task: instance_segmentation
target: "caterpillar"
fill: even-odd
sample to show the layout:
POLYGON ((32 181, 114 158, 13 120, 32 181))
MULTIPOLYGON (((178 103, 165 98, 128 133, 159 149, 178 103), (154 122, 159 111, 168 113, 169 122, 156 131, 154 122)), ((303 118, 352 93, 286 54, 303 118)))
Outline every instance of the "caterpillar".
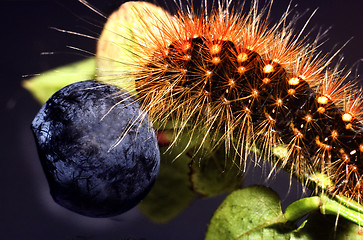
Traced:
POLYGON ((363 191, 362 178, 363 170, 362 93, 356 82, 347 82, 348 75, 337 66, 330 67, 332 59, 317 51, 321 36, 308 43, 305 33, 294 31, 294 20, 288 21, 288 10, 277 24, 270 26, 268 20, 270 4, 258 10, 258 1, 253 1, 251 9, 244 13, 232 6, 232 1, 220 0, 210 8, 200 11, 194 10, 192 3, 179 3, 179 13, 173 16, 160 8, 148 3, 127 3, 111 16, 99 41, 97 55, 99 80, 118 84, 134 93, 158 129, 166 129, 171 125, 175 133, 171 145, 177 142, 180 134, 187 131, 191 139, 198 138, 201 146, 208 144, 214 147, 223 144, 230 158, 244 170, 247 156, 257 148, 259 155, 301 179, 306 179, 317 173, 326 174, 332 183, 327 190, 331 195, 342 195, 361 203, 363 191), (287 150, 282 155, 276 156, 276 149, 282 146, 287 150), (125 11, 129 11, 123 22, 117 20, 125 11), (117 59, 116 48, 123 53, 123 59, 117 59))

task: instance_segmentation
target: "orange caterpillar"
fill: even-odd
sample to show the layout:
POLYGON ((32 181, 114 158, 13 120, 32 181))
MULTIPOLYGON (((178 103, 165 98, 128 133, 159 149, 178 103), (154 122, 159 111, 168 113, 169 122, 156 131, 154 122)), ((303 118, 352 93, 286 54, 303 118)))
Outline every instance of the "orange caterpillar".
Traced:
POLYGON ((146 3, 128 3, 123 5, 119 11, 111 16, 113 23, 106 26, 104 32, 99 41, 97 57, 99 66, 98 78, 107 81, 120 81, 122 86, 135 93, 155 124, 161 129, 170 124, 176 129, 175 142, 182 131, 189 131, 190 139, 199 137, 202 144, 212 140, 212 147, 223 143, 230 154, 244 166, 244 160, 251 151, 257 148, 260 155, 299 177, 306 178, 318 172, 327 175, 333 184, 327 190, 332 194, 341 194, 362 203, 363 186, 362 182, 363 166, 362 95, 354 83, 346 83, 346 76, 336 67, 331 70, 327 68, 331 60, 315 52, 318 39, 311 44, 304 43, 304 36, 302 32, 296 35, 291 24, 284 18, 274 26, 267 25, 268 6, 261 11, 257 9, 258 2, 254 1, 251 9, 245 15, 230 6, 231 1, 220 0, 210 13, 193 11, 193 6, 187 7, 174 16, 153 5, 146 3), (117 23, 118 15, 131 9, 133 13, 117 23), (282 146, 287 150, 284 154, 276 157, 275 149, 282 146), (115 57, 115 48, 119 48, 124 54, 122 59, 115 57), (118 27, 126 29, 120 35, 118 27))

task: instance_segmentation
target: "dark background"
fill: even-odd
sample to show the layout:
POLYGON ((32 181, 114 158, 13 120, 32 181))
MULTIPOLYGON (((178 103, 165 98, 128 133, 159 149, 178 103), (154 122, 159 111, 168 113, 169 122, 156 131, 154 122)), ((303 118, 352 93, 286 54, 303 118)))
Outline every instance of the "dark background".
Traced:
MULTIPOLYGON (((54 27, 90 34, 95 37, 101 29, 83 20, 89 20, 101 26, 105 20, 80 3, 75 1, 0 1, 1 47, 0 104, 1 120, 0 201, 0 239, 116 239, 203 239, 209 219, 223 197, 205 200, 197 200, 184 212, 179 217, 164 225, 152 224, 135 209, 119 217, 108 219, 93 219, 77 215, 55 204, 50 197, 48 187, 38 159, 33 138, 29 126, 40 106, 21 85, 25 75, 32 75, 83 58, 82 54, 66 47, 68 45, 94 52, 96 41, 55 31, 49 28, 54 27), (45 52, 54 54, 40 54, 45 52)), ((296 11, 303 12, 308 8, 312 11, 319 6, 319 11, 311 21, 310 28, 316 26, 325 29, 332 26, 328 41, 321 49, 325 52, 337 49, 352 37, 354 37, 342 51, 345 57, 344 63, 350 68, 363 57, 363 0, 333 0, 329 1, 295 0, 293 5, 298 4, 296 11)), ((286 204, 302 196, 297 185, 292 186, 290 194, 286 194, 289 184, 287 175, 279 175, 268 184, 278 191, 286 204)), ((93 5, 107 14, 122 1, 108 0, 90 1, 93 5)), ((277 20, 285 10, 289 1, 285 0, 276 0, 272 8, 273 19, 277 20)), ((259 169, 247 175, 246 185, 263 181, 263 177, 251 178, 260 175, 259 169)), ((357 70, 363 75, 363 65, 357 70)))

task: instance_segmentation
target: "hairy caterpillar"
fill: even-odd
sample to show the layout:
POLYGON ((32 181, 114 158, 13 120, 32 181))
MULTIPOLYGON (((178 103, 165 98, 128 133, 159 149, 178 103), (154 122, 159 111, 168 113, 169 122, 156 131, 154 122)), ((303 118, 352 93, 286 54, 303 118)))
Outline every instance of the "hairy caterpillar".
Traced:
MULTIPOLYGON (((127 65, 129 69, 122 68, 119 72, 115 68, 111 73, 105 68, 98 73, 100 80, 118 82, 119 77, 132 80, 120 84, 137 95, 143 107, 161 130, 171 123, 176 130, 174 142, 182 132, 189 131, 190 138, 199 137, 202 144, 211 141, 213 146, 224 144, 232 157, 243 169, 247 155, 256 147, 260 150, 259 154, 265 158, 286 169, 293 175, 303 178, 309 178, 317 172, 327 175, 332 183, 327 189, 332 195, 339 194, 355 200, 361 204, 363 191, 362 180, 362 161, 363 145, 361 92, 354 82, 346 82, 347 76, 338 67, 328 68, 332 58, 322 56, 316 49, 319 42, 319 35, 314 43, 306 44, 304 32, 294 33, 294 22, 288 22, 286 14, 277 25, 269 26, 265 18, 268 13, 268 6, 261 10, 257 9, 258 1, 254 2, 252 8, 244 14, 234 9, 231 1, 220 1, 212 9, 199 12, 194 11, 192 6, 181 4, 179 13, 174 17, 151 5, 130 7, 140 19, 129 36, 117 36, 124 39, 123 44, 113 42, 112 37, 100 39, 97 57, 101 65, 116 59, 107 55, 103 55, 102 48, 114 44, 121 49, 127 49, 129 58, 116 60, 121 65, 127 65), (284 146, 287 151, 277 159, 275 151, 278 146, 284 146)), ((112 28, 108 29, 106 24, 105 32, 117 35, 112 28)))
MULTIPOLYGON (((104 80, 119 84, 121 81, 121 85, 137 94, 137 89, 135 92, 134 79, 138 76, 134 74, 138 72, 138 64, 144 60, 145 55, 151 56, 154 54, 143 51, 134 51, 139 49, 140 41, 136 41, 135 34, 139 39, 143 39, 145 36, 144 32, 155 34, 155 31, 149 30, 151 27, 158 26, 155 28, 158 32, 159 23, 170 23, 166 18, 166 20, 152 10, 154 6, 148 5, 146 11, 135 7, 129 8, 129 17, 135 15, 139 18, 144 19, 140 22, 135 22, 142 26, 129 26, 123 21, 117 23, 118 27, 126 27, 131 33, 124 34, 124 32, 118 33, 117 31, 106 26, 105 31, 114 35, 119 36, 123 41, 119 42, 115 39, 111 38, 106 40, 110 45, 117 46, 122 50, 131 54, 122 53, 122 57, 108 55, 104 56, 98 54, 98 61, 101 62, 103 60, 108 63, 116 63, 116 67, 109 68, 99 65, 97 78, 100 80, 104 80), (134 33, 138 31, 138 35, 134 33)), ((173 147, 177 145, 180 140, 178 133, 183 134, 193 132, 193 138, 197 135, 201 135, 203 143, 202 148, 209 143, 210 140, 214 140, 214 145, 219 147, 218 139, 223 139, 221 140, 222 145, 224 141, 223 134, 221 138, 220 133, 213 130, 212 134, 210 136, 206 135, 202 128, 198 126, 194 128, 187 122, 184 129, 180 129, 180 125, 177 121, 177 126, 176 136, 173 137, 175 141, 172 145, 173 147), (206 136, 205 140, 202 138, 206 136)), ((227 145, 225 147, 231 151, 227 158, 229 160, 231 154, 236 154, 232 156, 236 163, 243 168, 246 160, 234 152, 236 150, 227 145)), ((173 122, 167 120, 161 121, 154 117, 154 124, 160 129, 169 129, 173 122)), ((275 155, 278 149, 272 147, 271 153, 275 155)), ((282 146, 286 151, 286 146, 277 144, 278 147, 282 146)), ((254 152, 255 150, 253 144, 251 148, 254 152)), ((171 119, 176 121, 177 117, 171 119)), ((247 154, 249 151, 242 151, 247 154)), ((257 8, 255 12, 260 12, 257 8)), ((167 15, 167 19, 172 17, 167 15)), ((188 139, 193 139, 190 135, 188 139)), ((287 171, 291 172, 291 168, 286 170, 289 170, 287 171)), ((301 174, 306 174, 302 170, 301 174)), ((294 28, 292 23, 291 29, 294 28)), ((162 14, 166 14, 163 10, 162 14)), ((266 138, 263 140, 267 140, 270 138, 266 138)), ((304 170, 304 166, 300 169, 304 170)), ((259 149, 261 147, 256 145, 259 149)))

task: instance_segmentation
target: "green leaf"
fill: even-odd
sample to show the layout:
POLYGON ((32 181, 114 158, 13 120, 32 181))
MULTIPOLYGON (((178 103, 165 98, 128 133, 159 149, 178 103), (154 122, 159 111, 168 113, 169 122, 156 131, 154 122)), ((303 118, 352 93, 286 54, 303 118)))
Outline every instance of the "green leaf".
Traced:
MULTIPOLYGON (((139 205, 140 210, 149 218, 153 221, 159 223, 164 223, 174 218, 188 206, 194 199, 196 195, 191 188, 189 178, 189 164, 191 159, 187 149, 192 148, 196 143, 187 141, 190 140, 186 134, 182 134, 180 137, 180 141, 174 144, 172 149, 167 149, 170 146, 160 147, 161 157, 161 162, 160 171, 154 186, 150 193, 148 195, 139 205)), ((158 135, 162 134, 164 139, 165 138, 172 141, 174 132, 171 130, 167 130, 163 131, 159 131, 158 135)))
POLYGON ((209 154, 200 153, 200 159, 197 155, 195 160, 191 162, 190 167, 191 171, 190 178, 192 186, 194 191, 206 197, 212 197, 224 193, 229 193, 239 188, 241 188, 242 184, 243 171, 241 171, 240 167, 230 159, 227 159, 224 150, 225 148, 223 144, 218 149, 209 154))
POLYGON ((168 12, 157 6, 148 2, 136 1, 131 1, 125 3, 109 17, 107 22, 104 27, 101 35, 98 41, 96 54, 97 60, 97 80, 117 85, 133 94, 136 94, 135 87, 135 77, 129 77, 134 75, 136 70, 140 69, 131 66, 140 66, 140 61, 148 57, 147 53, 141 46, 144 41, 143 39, 148 37, 148 34, 160 34, 160 30, 150 29, 150 26, 156 25, 161 22, 168 23, 172 18, 168 12))
MULTIPOLYGON (((155 222, 163 223, 168 221, 175 217, 189 205, 197 195, 196 193, 209 197, 234 190, 241 187, 242 176, 240 168, 236 165, 225 158, 224 146, 208 154, 207 145, 208 140, 205 140, 205 144, 199 149, 201 140, 196 137, 191 139, 188 131, 179 135, 177 142, 173 143, 172 148, 168 149, 169 146, 160 148, 161 154, 161 166, 159 175, 152 190, 143 202, 139 205, 142 212, 155 222)), ((179 130, 166 130, 158 131, 158 136, 162 135, 163 142, 172 142, 179 130)))
POLYGON ((95 78, 96 65, 94 57, 88 59, 77 62, 48 71, 40 74, 40 75, 27 80, 22 83, 23 87, 30 91, 35 98, 43 105, 55 92, 64 87, 72 83, 79 81, 87 80, 91 80, 95 78))
POLYGON ((266 239, 277 240, 281 239, 318 240, 333 239, 337 240, 350 239, 354 240, 363 239, 362 233, 358 225, 338 216, 323 215, 317 210, 324 207, 324 201, 318 197, 305 198, 292 203, 283 215, 281 210, 279 197, 271 189, 261 186, 253 186, 241 190, 237 190, 230 194, 218 208, 211 220, 206 236, 206 240, 222 239, 226 240, 239 239, 266 239), (294 221, 312 210, 307 219, 300 227, 296 228, 294 221))
POLYGON ((314 211, 315 210, 319 210, 322 204, 321 198, 316 196, 314 197, 303 198, 294 202, 287 207, 285 211, 285 216, 288 221, 295 221, 301 218, 310 212, 314 211))
POLYGON ((218 240, 222 239, 226 240, 235 239, 289 239, 289 234, 282 233, 280 228, 273 228, 272 226, 283 223, 287 221, 282 212, 278 195, 268 188, 261 186, 254 186, 235 191, 228 196, 218 208, 211 220, 206 236, 205 240, 218 240))
MULTIPOLYGON (((149 218, 153 221, 159 223, 164 223, 174 218, 192 202, 196 195, 191 189, 188 177, 189 170, 188 165, 190 158, 185 155, 183 155, 176 159, 175 158, 178 153, 174 151, 172 152, 167 152, 161 155, 161 162, 160 171, 154 186, 150 193, 148 195, 139 205, 140 210, 149 218), (171 160, 175 159, 175 161, 171 160)), ((161 152, 165 151, 165 148, 161 148, 161 152)))

